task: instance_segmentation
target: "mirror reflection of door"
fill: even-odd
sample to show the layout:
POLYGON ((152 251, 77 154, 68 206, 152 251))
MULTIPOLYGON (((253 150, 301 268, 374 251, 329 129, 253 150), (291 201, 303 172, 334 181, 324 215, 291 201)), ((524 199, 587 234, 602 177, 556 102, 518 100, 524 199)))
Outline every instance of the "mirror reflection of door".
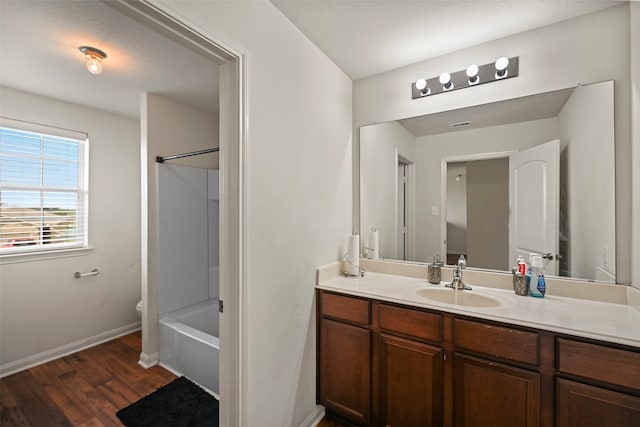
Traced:
POLYGON ((509 225, 510 233, 510 259, 514 260, 520 255, 528 262, 530 253, 535 253, 543 255, 550 254, 550 259, 546 259, 545 266, 546 274, 557 275, 558 271, 557 255, 559 251, 559 236, 560 140, 554 140, 510 155, 510 187, 512 204, 511 209, 511 216, 509 225))
POLYGON ((397 189, 397 205, 398 209, 397 214, 397 246, 398 250, 397 255, 399 260, 408 260, 409 259, 410 213, 413 210, 409 207, 411 200, 410 194, 411 188, 411 166, 413 162, 398 154, 397 189))
POLYGON ((447 164, 447 254, 447 264, 455 264, 461 254, 466 256, 468 266, 500 270, 507 270, 509 266, 508 226, 509 222, 509 162, 507 157, 492 159, 472 160, 447 164))

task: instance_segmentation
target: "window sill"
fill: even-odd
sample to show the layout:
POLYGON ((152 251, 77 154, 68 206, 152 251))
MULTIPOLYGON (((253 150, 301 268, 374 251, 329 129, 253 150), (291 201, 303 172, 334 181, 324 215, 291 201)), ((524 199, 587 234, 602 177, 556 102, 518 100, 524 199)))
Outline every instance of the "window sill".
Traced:
POLYGON ((78 248, 62 249, 46 251, 35 252, 19 253, 0 255, 0 265, 25 262, 37 261, 61 258, 75 257, 88 255, 93 252, 93 247, 84 247, 82 248, 78 248))

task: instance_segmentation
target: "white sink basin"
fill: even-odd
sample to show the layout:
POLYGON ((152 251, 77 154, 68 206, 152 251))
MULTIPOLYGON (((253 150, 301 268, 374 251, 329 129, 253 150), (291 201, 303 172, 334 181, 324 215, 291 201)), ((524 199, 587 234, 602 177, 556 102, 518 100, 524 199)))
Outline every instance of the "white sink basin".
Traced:
POLYGON ((489 297, 477 294, 472 290, 455 290, 447 288, 425 288, 417 291, 418 295, 423 298, 439 302, 453 305, 475 307, 496 307, 500 305, 499 301, 489 297))

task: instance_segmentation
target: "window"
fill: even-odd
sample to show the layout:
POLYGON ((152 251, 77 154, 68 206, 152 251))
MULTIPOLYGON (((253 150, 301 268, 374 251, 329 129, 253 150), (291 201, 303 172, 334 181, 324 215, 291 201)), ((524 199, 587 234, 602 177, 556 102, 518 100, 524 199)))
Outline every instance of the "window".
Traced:
POLYGON ((38 125, 2 118, 0 122, 0 255, 87 247, 88 185, 87 161, 88 143, 86 134, 38 125))

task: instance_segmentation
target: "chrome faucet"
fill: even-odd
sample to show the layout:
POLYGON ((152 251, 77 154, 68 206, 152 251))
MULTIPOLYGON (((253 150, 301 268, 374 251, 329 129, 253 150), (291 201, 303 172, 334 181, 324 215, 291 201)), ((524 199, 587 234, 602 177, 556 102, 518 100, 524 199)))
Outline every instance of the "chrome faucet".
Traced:
POLYGON ((454 268, 453 273, 453 281, 445 286, 451 288, 455 290, 472 290, 472 288, 468 286, 464 283, 462 279, 463 269, 466 268, 466 261, 463 255, 460 255, 458 262, 454 268))

